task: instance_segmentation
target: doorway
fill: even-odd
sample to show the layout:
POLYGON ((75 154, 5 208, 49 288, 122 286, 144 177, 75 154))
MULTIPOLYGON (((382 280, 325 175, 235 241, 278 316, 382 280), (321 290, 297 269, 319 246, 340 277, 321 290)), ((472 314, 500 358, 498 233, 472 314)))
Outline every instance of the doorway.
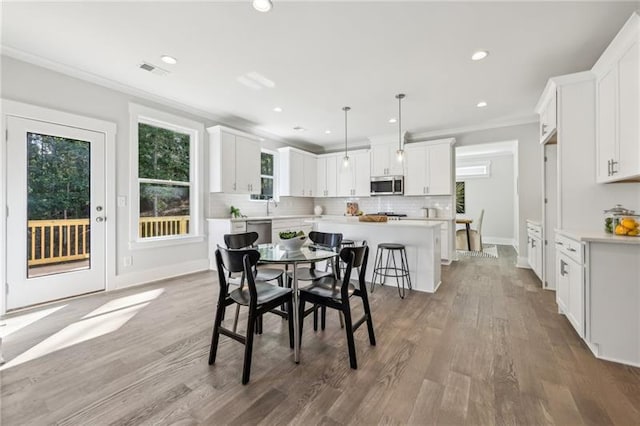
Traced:
POLYGON ((9 115, 6 122, 7 136, 7 222, 6 243, 7 262, 6 271, 7 279, 6 308, 10 310, 105 289, 106 230, 105 215, 105 133, 9 115))

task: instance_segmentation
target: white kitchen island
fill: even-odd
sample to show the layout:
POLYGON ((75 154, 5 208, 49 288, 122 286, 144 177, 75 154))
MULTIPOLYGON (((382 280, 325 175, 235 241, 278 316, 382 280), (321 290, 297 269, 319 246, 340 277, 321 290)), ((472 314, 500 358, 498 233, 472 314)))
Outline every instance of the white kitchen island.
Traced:
MULTIPOLYGON (((321 232, 336 233, 342 233, 344 239, 354 240, 358 244, 366 240, 370 248, 366 274, 366 281, 371 282, 377 245, 381 243, 399 243, 405 245, 413 290, 432 293, 436 291, 441 282, 441 245, 440 223, 424 221, 390 221, 385 223, 367 222, 359 222, 358 218, 346 217, 311 219, 314 229, 321 232)), ((396 286, 396 278, 387 278, 385 285, 396 286)))

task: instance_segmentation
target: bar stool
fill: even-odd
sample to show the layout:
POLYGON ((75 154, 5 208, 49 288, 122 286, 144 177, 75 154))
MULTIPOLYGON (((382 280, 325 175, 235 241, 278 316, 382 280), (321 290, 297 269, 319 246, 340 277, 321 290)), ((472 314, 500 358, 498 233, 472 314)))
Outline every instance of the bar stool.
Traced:
POLYGON ((375 287, 376 281, 379 277, 380 281, 379 284, 383 285, 386 277, 395 278, 397 284, 399 295, 403 300, 405 296, 405 280, 409 290, 413 290, 409 271, 405 245, 396 243, 380 243, 377 248, 371 285, 371 292, 373 292, 375 287), (397 251, 400 256, 399 268, 395 255, 397 251), (383 259, 386 253, 386 262, 383 267, 383 259))

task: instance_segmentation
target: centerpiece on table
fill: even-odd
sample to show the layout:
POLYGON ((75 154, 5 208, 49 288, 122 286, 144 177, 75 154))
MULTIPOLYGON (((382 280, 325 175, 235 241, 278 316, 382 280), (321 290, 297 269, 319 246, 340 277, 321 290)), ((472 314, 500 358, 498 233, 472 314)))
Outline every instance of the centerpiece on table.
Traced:
POLYGON ((279 233, 280 241, 281 239, 280 245, 288 252, 292 252, 299 251, 307 238, 303 231, 285 231, 279 233))

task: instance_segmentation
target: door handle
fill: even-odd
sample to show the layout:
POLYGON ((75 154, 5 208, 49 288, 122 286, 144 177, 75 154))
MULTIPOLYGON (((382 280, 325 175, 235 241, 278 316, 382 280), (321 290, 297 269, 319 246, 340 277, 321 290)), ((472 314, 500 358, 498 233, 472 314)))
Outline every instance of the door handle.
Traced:
POLYGON ((567 265, 567 263, 562 260, 560 262, 560 272, 561 276, 563 276, 568 275, 567 270, 566 272, 565 268, 567 265))

